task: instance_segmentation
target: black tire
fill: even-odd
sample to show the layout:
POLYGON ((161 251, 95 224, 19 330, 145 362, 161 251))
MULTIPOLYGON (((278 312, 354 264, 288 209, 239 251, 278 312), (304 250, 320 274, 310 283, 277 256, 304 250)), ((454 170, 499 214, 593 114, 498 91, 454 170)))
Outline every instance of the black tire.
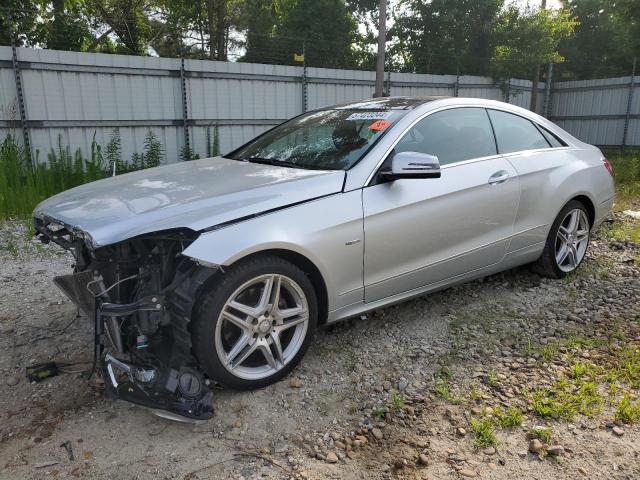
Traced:
POLYGON ((299 267, 288 261, 274 255, 263 255, 242 260, 225 269, 223 273, 218 274, 208 287, 204 288, 198 299, 191 322, 192 344, 194 353, 204 371, 213 379, 226 387, 238 390, 250 390, 262 388, 282 379, 298 364, 310 346, 316 330, 318 313, 317 297, 312 284, 308 277, 299 267), (306 297, 309 314, 306 334, 298 351, 288 362, 272 375, 261 379, 245 379, 232 374, 222 363, 216 351, 215 334, 221 311, 232 294, 245 283, 259 276, 270 274, 284 275, 298 284, 306 297))
MULTIPOLYGON (((536 262, 532 264, 532 270, 541 275, 550 278, 558 279, 567 276, 570 272, 566 272, 560 269, 557 263, 555 254, 556 248, 556 239, 558 230, 562 222, 570 211, 577 209, 582 210, 589 219, 588 211, 580 201, 572 200, 565 205, 556 218, 549 232, 542 254, 536 262)), ((580 267, 583 257, 573 271, 580 267)), ((592 227, 589 224, 589 229, 592 227)))

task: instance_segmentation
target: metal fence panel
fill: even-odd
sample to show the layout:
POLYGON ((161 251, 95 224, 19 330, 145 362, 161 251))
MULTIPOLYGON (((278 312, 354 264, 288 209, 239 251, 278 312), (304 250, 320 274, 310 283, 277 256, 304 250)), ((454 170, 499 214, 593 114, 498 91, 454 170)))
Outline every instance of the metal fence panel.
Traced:
MULTIPOLYGON (((48 152, 61 144, 89 155, 93 138, 104 149, 116 126, 120 131, 123 159, 128 160, 134 152, 142 152, 147 131, 152 130, 164 146, 167 162, 177 161, 185 142, 181 72, 185 77, 186 121, 192 151, 200 155, 229 151, 269 128, 302 112, 308 110, 344 102, 373 97, 375 72, 199 60, 184 60, 184 72, 179 59, 99 54, 18 48, 18 55, 25 95, 27 122, 32 139, 32 151, 39 151, 39 159, 45 160, 48 152)), ((552 83, 550 103, 550 118, 582 140, 599 145, 621 145, 629 100, 631 77, 552 83)), ((530 105, 532 81, 519 79, 499 82, 487 77, 401 73, 386 74, 386 86, 392 95, 427 96, 434 95, 489 98, 503 100, 527 109, 530 105)), ((10 47, 0 47, 0 139, 10 133, 21 139, 20 121, 10 47)), ((640 77, 635 77, 636 90, 629 113, 627 145, 640 145, 640 77)), ((537 112, 543 113, 545 106, 545 84, 540 82, 537 112)))

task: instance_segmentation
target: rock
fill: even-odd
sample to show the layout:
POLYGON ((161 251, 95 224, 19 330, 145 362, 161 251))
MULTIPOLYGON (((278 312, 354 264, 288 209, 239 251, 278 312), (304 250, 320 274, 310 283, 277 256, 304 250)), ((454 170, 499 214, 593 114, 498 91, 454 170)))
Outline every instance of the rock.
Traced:
POLYGON ((339 449, 344 450, 346 449, 346 445, 342 442, 338 440, 334 442, 334 446, 339 449))
POLYGON ((493 447, 488 447, 482 450, 485 455, 492 455, 496 454, 496 449, 493 447))
POLYGON ((337 463, 339 460, 337 455, 333 452, 329 452, 326 457, 326 462, 329 463, 337 463))
POLYGON ((620 437, 624 435, 624 430, 621 428, 617 426, 616 426, 612 428, 612 430, 613 434, 620 437))
POLYGON ((551 445, 547 450, 548 454, 552 456, 559 456, 563 454, 565 450, 563 446, 559 445, 551 445))
POLYGON ((292 378, 289 383, 289 386, 293 388, 301 388, 304 384, 304 383, 301 379, 297 378, 292 378))
POLYGON ((456 430, 456 434, 460 436, 465 436, 466 434, 466 430, 462 427, 458 427, 456 430))
POLYGON ((383 438, 383 432, 378 428, 373 428, 372 431, 373 436, 378 440, 382 440, 383 438))
POLYGON ((473 478, 477 476, 477 472, 473 470, 467 469, 462 469, 457 472, 461 475, 461 476, 469 478, 473 478))
POLYGON ((402 391, 406 390, 407 387, 409 383, 407 379, 403 377, 401 377, 398 381, 398 390, 402 392, 402 391))
POLYGON ((408 464, 406 460, 402 458, 398 459, 394 462, 394 468, 397 470, 403 469, 408 464))
POLYGON ((539 439, 532 439, 529 444, 529 452, 536 454, 540 453, 543 449, 544 447, 542 443, 539 439))
POLYGON ((426 466, 429 464, 429 460, 428 456, 424 454, 420 454, 418 460, 419 464, 426 466))
POLYGON ((577 470, 579 473, 586 476, 587 474, 587 470, 583 467, 578 467, 577 470))
POLYGON ((19 378, 15 376, 9 376, 9 378, 8 376, 5 382, 7 386, 14 386, 18 384, 19 382, 19 378))

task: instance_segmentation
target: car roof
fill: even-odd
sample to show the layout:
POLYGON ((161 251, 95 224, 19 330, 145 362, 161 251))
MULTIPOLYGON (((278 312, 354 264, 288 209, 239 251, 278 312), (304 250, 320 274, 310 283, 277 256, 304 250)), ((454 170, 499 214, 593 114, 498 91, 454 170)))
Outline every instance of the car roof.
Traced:
POLYGON ((429 102, 442 99, 451 98, 446 96, 426 96, 422 97, 404 96, 395 96, 391 97, 384 97, 361 100, 360 101, 341 104, 330 107, 330 109, 359 110, 410 110, 429 102))

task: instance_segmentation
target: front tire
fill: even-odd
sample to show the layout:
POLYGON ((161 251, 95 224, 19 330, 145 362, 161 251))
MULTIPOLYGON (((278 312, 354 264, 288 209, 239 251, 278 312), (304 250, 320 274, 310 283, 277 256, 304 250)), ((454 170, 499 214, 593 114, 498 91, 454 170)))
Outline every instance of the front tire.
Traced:
POLYGON ((300 361, 309 347, 316 330, 318 312, 316 295, 312 283, 304 272, 294 264, 276 256, 264 255, 238 262, 216 277, 215 283, 201 295, 192 320, 192 342, 195 355, 208 375, 225 386, 240 390, 257 389, 278 381, 288 374, 300 361))
POLYGON ((588 245, 590 234, 590 225, 588 213, 584 205, 576 200, 572 200, 561 210, 553 224, 546 241, 545 247, 541 256, 533 266, 534 271, 544 276, 552 278, 562 278, 576 270, 584 259, 588 245))

